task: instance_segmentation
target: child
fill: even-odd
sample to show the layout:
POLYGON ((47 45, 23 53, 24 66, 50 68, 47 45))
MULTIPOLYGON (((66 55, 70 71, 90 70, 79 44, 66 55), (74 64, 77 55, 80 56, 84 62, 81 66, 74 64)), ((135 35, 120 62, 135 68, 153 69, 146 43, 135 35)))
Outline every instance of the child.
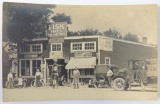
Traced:
POLYGON ((21 88, 23 87, 23 80, 21 76, 21 74, 18 79, 18 87, 21 88))

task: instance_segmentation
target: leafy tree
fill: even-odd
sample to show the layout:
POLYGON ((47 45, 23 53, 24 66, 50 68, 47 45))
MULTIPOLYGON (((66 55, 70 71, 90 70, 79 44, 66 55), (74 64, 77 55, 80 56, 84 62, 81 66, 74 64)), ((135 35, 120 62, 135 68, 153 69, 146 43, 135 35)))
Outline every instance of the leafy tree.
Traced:
POLYGON ((54 5, 45 5, 29 4, 11 3, 4 3, 3 10, 4 10, 3 15, 3 22, 4 20, 3 27, 3 32, 4 38, 3 38, 4 40, 6 35, 8 39, 9 37, 9 41, 13 42, 18 43, 22 42, 23 39, 31 39, 37 37, 44 36, 45 34, 46 27, 45 25, 48 21, 49 23, 49 17, 51 13, 53 13, 54 12, 50 9, 57 7, 54 5))
POLYGON ((103 33, 105 36, 115 38, 122 39, 122 35, 116 30, 114 29, 110 29, 109 27, 109 29, 103 32, 103 33))
POLYGON ((56 13, 56 15, 50 18, 55 22, 67 22, 68 24, 72 24, 72 20, 71 17, 66 15, 67 14, 61 13, 63 14, 59 13, 56 13))
POLYGON ((97 35, 101 35, 103 34, 96 29, 84 29, 82 30, 73 32, 71 31, 68 32, 68 36, 90 36, 97 35))
POLYGON ((139 40, 138 36, 129 32, 129 33, 126 34, 123 39, 126 40, 135 42, 139 42, 139 40))

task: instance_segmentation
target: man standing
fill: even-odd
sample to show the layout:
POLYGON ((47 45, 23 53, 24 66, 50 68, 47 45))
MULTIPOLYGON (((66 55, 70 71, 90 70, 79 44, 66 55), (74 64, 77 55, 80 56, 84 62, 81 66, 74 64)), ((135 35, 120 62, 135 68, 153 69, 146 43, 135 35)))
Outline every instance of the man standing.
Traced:
POLYGON ((9 89, 12 88, 13 88, 13 77, 12 70, 10 70, 10 74, 9 72, 7 79, 9 83, 9 89))
POLYGON ((77 68, 76 66, 75 69, 73 72, 74 84, 74 89, 78 89, 79 87, 79 79, 80 73, 78 69, 77 68))
POLYGON ((111 69, 111 67, 107 69, 109 69, 107 72, 107 77, 110 88, 111 86, 112 88, 111 84, 112 80, 111 76, 112 78, 113 73, 111 69))
POLYGON ((40 81, 41 73, 38 68, 37 71, 35 75, 35 86, 38 86, 38 81, 40 81))
POLYGON ((58 68, 56 63, 55 63, 52 69, 52 78, 53 84, 53 88, 58 88, 58 75, 59 77, 58 72, 58 68))
POLYGON ((129 85, 129 92, 131 89, 131 85, 132 77, 133 75, 131 74, 133 74, 131 69, 128 69, 124 68, 124 73, 125 79, 124 86, 124 90, 128 90, 127 89, 129 85))

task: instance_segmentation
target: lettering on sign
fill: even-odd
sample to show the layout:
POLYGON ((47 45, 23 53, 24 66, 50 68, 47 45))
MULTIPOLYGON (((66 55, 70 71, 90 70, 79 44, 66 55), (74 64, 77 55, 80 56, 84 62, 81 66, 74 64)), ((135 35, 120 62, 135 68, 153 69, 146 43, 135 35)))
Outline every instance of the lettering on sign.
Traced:
POLYGON ((109 51, 113 51, 113 40, 106 38, 100 38, 99 42, 100 44, 99 43, 100 49, 100 50, 109 51))
POLYGON ((54 51, 56 52, 50 52, 49 57, 54 59, 55 58, 63 58, 63 52, 61 51, 56 51, 58 52, 54 51))
POLYGON ((49 42, 50 43, 63 43, 64 41, 64 37, 50 37, 49 42))
POLYGON ((76 51, 74 54, 75 57, 92 57, 92 52, 90 51, 76 51))
POLYGON ((65 36, 63 37, 67 36, 67 22, 54 22, 56 23, 52 23, 48 24, 48 30, 46 30, 46 35, 49 37, 54 37, 65 36))
POLYGON ((24 58, 34 58, 38 57, 37 53, 36 55, 24 55, 24 58))

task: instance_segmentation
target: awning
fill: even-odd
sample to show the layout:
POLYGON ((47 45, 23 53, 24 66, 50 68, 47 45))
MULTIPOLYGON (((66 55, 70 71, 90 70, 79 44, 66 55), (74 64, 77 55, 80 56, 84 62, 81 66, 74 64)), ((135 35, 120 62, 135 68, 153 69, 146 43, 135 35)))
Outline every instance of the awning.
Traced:
POLYGON ((75 67, 80 68, 94 68, 94 67, 96 64, 96 57, 92 57, 90 58, 71 58, 66 66, 66 69, 75 69, 75 67))

